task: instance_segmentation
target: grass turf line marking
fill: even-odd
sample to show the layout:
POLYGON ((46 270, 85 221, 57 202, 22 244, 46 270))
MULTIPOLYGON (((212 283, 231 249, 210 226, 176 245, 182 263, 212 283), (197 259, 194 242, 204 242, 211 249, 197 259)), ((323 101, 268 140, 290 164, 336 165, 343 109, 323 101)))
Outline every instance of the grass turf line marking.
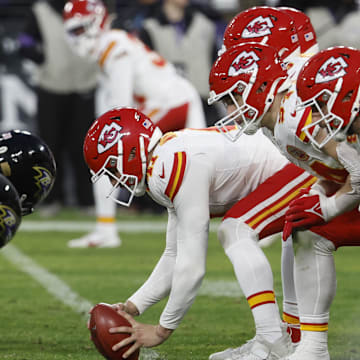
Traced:
MULTIPOLYGON (((19 231, 38 231, 42 232, 51 231, 68 232, 72 232, 76 231, 83 232, 91 231, 95 229, 95 222, 85 221, 29 221, 27 220, 22 222, 20 226, 19 231)), ((136 233, 144 232, 159 233, 166 231, 167 222, 140 221, 142 222, 128 221, 121 221, 116 224, 119 233, 123 232, 136 233)), ((217 231, 218 224, 213 222, 210 226, 210 231, 213 232, 217 231)))
MULTIPOLYGON (((10 262, 17 266, 17 268, 30 276, 39 283, 52 295, 63 303, 69 306, 74 311, 84 316, 88 317, 88 312, 94 305, 86 299, 82 297, 74 291, 64 282, 56 276, 40 266, 29 257, 24 254, 12 244, 9 244, 2 249, 0 253, 10 262)), ((142 348, 140 359, 145 360, 150 360, 161 359, 166 360, 153 350, 142 348)))
MULTIPOLYGON (((94 230, 94 222, 84 221, 24 221, 20 226, 19 231, 29 232, 36 231, 44 232, 49 231, 69 232, 74 231, 89 231, 94 230)), ((214 297, 225 297, 234 298, 243 296, 237 281, 226 281, 222 280, 216 281, 204 279, 204 280, 198 294, 199 295, 214 297)), ((118 232, 139 233, 143 232, 160 233, 166 231, 166 222, 160 222, 144 221, 140 222, 128 221, 117 222, 118 232)), ((210 231, 217 232, 218 223, 214 222, 210 225, 210 231)))
POLYGON ((64 282, 54 275, 49 272, 44 268, 35 263, 32 259, 24 254, 13 245, 9 244, 2 249, 1 253, 7 260, 16 265, 18 269, 29 275, 40 284, 52 295, 63 303, 69 306, 74 311, 80 314, 87 315, 88 311, 92 308, 93 304, 76 293, 64 282))

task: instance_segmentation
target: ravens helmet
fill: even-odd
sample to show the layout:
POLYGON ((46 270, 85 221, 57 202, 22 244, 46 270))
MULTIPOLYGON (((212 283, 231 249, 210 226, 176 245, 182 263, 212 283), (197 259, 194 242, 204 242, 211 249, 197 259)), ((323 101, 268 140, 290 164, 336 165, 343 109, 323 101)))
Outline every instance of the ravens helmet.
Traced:
POLYGON ((0 248, 4 246, 12 239, 16 232, 21 222, 21 209, 19 196, 13 184, 4 176, 0 174, 0 248))
POLYGON ((41 139, 27 131, 19 130, 13 130, 0 133, 0 172, 8 178, 15 187, 20 197, 21 209, 22 215, 30 214, 39 203, 47 197, 54 183, 56 175, 56 165, 54 157, 50 149, 41 139))

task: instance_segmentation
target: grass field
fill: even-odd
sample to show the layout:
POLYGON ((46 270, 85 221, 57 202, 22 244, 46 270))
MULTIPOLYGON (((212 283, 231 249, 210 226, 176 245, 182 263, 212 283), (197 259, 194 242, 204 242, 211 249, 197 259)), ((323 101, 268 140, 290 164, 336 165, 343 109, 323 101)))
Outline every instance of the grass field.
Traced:
MULTIPOLYGON (((90 224, 93 219, 65 210, 59 217, 45 220, 34 214, 27 217, 10 245, 0 251, 0 359, 23 360, 89 360, 102 359, 89 340, 89 333, 86 327, 86 309, 91 303, 124 301, 146 279, 159 257, 164 246, 164 232, 123 232, 119 228, 123 244, 119 249, 70 249, 66 247, 67 241, 86 232, 71 230, 69 224, 90 224), (50 223, 50 229, 43 231, 30 229, 34 225, 50 223), (52 221, 71 221, 71 223, 60 223, 57 228, 52 221)), ((252 317, 247 304, 237 287, 230 262, 224 254, 216 238, 216 233, 212 232, 210 236, 206 277, 201 292, 181 325, 167 342, 156 348, 142 353, 141 359, 198 360, 207 359, 210 353, 232 346, 237 346, 251 338, 254 332, 252 317)), ((338 279, 338 291, 332 307, 329 333, 331 360, 360 360, 360 286, 360 248, 342 248, 335 255, 338 279)), ((278 302, 281 306, 280 253, 280 242, 265 250, 273 269, 278 302)), ((119 219, 136 223, 149 222, 162 225, 167 219, 161 216, 128 216, 119 219)), ((142 322, 156 323, 164 306, 163 302, 150 309, 139 318, 142 322)))

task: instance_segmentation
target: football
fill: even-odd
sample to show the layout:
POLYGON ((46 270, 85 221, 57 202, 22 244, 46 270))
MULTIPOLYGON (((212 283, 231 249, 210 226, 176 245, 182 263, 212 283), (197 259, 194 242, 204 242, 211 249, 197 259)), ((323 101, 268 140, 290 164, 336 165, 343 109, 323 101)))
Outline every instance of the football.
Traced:
MULTIPOLYGON (((99 352, 108 360, 123 360, 122 356, 131 346, 131 344, 117 351, 112 351, 112 346, 131 335, 125 333, 123 334, 113 334, 109 333, 109 329, 113 327, 124 326, 131 326, 127 319, 126 319, 116 312, 109 304, 100 303, 93 307, 90 313, 89 328, 91 335, 91 339, 99 352)), ((138 360, 139 356, 139 350, 138 350, 126 359, 128 360, 138 360)))

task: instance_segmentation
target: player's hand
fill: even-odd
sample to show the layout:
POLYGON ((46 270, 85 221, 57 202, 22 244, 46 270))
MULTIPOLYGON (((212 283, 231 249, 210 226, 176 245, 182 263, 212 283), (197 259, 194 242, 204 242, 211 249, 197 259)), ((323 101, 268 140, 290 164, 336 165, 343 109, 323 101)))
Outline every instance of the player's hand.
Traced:
POLYGON ((283 240, 287 239, 294 229, 307 229, 324 223, 328 220, 325 214, 323 207, 322 200, 326 198, 325 196, 319 193, 309 192, 309 189, 302 189, 300 193, 301 195, 300 197, 294 200, 289 204, 289 208, 285 215, 285 224, 283 232, 283 240))
POLYGON ((113 346, 112 350, 115 351, 119 350, 120 348, 132 343, 132 345, 126 353, 122 357, 127 358, 138 349, 142 347, 153 347, 158 345, 165 341, 171 334, 173 330, 166 329, 159 325, 155 325, 145 324, 138 322, 130 315, 122 310, 118 310, 118 313, 127 319, 131 325, 131 327, 122 326, 118 327, 110 328, 109 331, 111 333, 126 333, 130 334, 130 336, 113 346))

